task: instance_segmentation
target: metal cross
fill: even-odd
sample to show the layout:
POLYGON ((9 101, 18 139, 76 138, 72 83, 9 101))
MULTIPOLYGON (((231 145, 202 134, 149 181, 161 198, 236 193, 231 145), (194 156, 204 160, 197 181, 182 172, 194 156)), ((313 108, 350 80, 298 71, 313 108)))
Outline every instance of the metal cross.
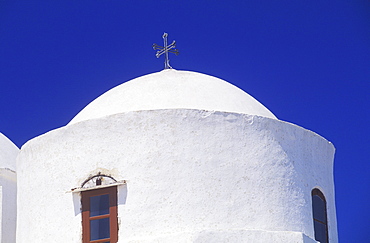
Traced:
POLYGON ((169 63, 168 52, 173 53, 177 55, 179 54, 179 51, 177 49, 173 49, 176 47, 176 42, 174 41, 169 45, 167 45, 167 38, 168 34, 166 33, 164 33, 162 37, 163 37, 164 41, 164 47, 160 46, 156 44, 153 44, 153 48, 154 50, 158 50, 156 54, 157 59, 158 58, 163 54, 165 54, 165 63, 164 61, 165 66, 164 69, 172 69, 172 68, 169 63))

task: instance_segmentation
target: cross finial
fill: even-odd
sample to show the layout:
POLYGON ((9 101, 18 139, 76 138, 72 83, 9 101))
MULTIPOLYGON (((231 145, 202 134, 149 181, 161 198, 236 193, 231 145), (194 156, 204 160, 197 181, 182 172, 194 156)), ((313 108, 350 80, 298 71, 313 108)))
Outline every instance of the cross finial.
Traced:
POLYGON ((168 34, 166 33, 164 33, 162 37, 163 37, 164 43, 164 47, 160 46, 156 44, 153 44, 153 48, 154 50, 158 50, 156 54, 157 59, 158 58, 163 54, 165 54, 165 63, 164 61, 165 66, 164 69, 172 69, 172 68, 169 63, 168 52, 173 53, 177 55, 179 54, 179 51, 177 49, 173 49, 176 47, 176 42, 174 41, 169 45, 167 45, 167 40, 168 34))

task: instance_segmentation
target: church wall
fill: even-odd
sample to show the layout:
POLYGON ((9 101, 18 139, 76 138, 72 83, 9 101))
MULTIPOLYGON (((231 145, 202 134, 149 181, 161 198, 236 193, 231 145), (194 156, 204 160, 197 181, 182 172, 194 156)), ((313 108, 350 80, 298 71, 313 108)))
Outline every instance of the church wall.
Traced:
POLYGON ((1 211, 0 220, 1 231, 0 234, 0 243, 15 243, 16 241, 15 236, 16 238, 16 222, 17 208, 16 193, 17 191, 16 176, 15 172, 9 169, 0 168, 0 189, 1 193, 0 198, 0 213, 1 211))
POLYGON ((81 218, 78 192, 67 192, 77 187, 88 177, 101 171, 109 174, 118 180, 126 180, 127 184, 119 187, 118 215, 119 219, 119 242, 132 242, 141 238, 152 239, 173 234, 198 235, 201 231, 258 230, 269 232, 300 232, 313 239, 313 226, 311 202, 311 190, 318 186, 327 197, 330 237, 332 242, 337 242, 334 197, 332 172, 334 148, 328 141, 314 133, 289 123, 267 118, 233 113, 178 109, 130 112, 93 120, 89 120, 55 130, 33 139, 23 146, 18 161, 18 206, 17 242, 71 242, 81 242, 81 218))
POLYGON ((19 153, 19 149, 6 137, 0 133, 0 243, 15 243, 16 229, 17 203, 16 200, 17 187, 15 168, 16 170, 16 157, 19 153))
POLYGON ((16 171, 16 158, 19 152, 19 151, 18 147, 14 144, 5 136, 1 133, 0 134, 0 168, 7 168, 13 171, 16 171))
POLYGON ((166 235, 158 237, 141 238, 134 242, 147 243, 173 243, 175 238, 177 243, 187 243, 191 242, 196 243, 223 242, 228 242, 237 243, 242 242, 265 243, 309 243, 318 243, 318 242, 308 237, 302 233, 298 232, 284 231, 270 231, 254 230, 239 229, 235 230, 219 230, 215 231, 207 230, 191 234, 190 233, 186 233, 170 235, 166 235))

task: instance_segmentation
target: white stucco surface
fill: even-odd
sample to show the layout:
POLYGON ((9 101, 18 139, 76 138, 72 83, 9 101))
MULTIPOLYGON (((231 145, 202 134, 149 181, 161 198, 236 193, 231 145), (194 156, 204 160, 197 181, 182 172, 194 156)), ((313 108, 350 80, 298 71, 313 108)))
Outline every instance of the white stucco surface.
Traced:
POLYGON ((16 158, 19 152, 19 151, 18 147, 5 136, 1 133, 0 134, 0 168, 6 168, 10 169, 14 171, 16 170, 16 158))
POLYGON ((16 158, 19 152, 19 150, 7 137, 0 133, 0 243, 15 243, 16 231, 16 222, 17 208, 16 195, 17 191, 16 176, 15 169, 16 171, 16 158))
POLYGON ((118 187, 119 242, 161 242, 157 239, 166 239, 162 242, 212 242, 221 235, 224 240, 216 242, 237 242, 232 239, 241 239, 245 242, 313 242, 314 236, 311 199, 311 190, 317 186, 325 194, 327 204, 330 242, 338 242, 337 236, 333 178, 333 164, 334 148, 332 144, 317 134, 292 124, 265 117, 244 114, 187 109, 167 109, 126 112, 83 121, 54 130, 29 141, 23 147, 17 162, 18 184, 18 206, 17 243, 46 242, 81 242, 81 219, 79 193, 66 192, 80 186, 83 181, 91 175, 103 172, 112 176, 117 180, 126 180, 127 184, 118 187), (256 234, 262 239, 267 241, 255 241, 256 234))
POLYGON ((124 83, 108 91, 93 101, 74 117, 69 124, 73 124, 81 121, 129 111, 168 109, 198 109, 231 112, 242 113, 267 117, 277 119, 270 111, 254 98, 242 90, 231 84, 221 79, 211 76, 195 72, 187 71, 180 71, 172 69, 168 69, 159 72, 143 76, 124 83))
POLYGON ((0 168, 0 189, 1 193, 0 198, 1 209, 0 222, 1 229, 0 238, 1 243, 16 243, 16 237, 17 203, 17 191, 16 176, 15 172, 9 169, 0 168))
POLYGON ((188 242, 197 243, 216 243, 221 242, 226 243, 241 243, 245 242, 258 243, 269 243, 273 242, 280 243, 318 243, 318 242, 300 232, 282 231, 272 231, 252 230, 248 230, 244 229, 240 230, 234 229, 236 230, 225 230, 209 231, 207 230, 195 233, 185 233, 170 235, 165 235, 158 237, 141 238, 136 240, 130 241, 130 243, 173 243, 176 238, 176 243, 190 243, 188 242))

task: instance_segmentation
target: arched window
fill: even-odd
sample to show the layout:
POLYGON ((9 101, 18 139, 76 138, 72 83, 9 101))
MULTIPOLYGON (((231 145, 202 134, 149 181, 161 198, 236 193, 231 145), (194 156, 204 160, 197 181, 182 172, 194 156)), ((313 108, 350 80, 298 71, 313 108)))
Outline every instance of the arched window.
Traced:
POLYGON ((118 240, 118 231, 117 208, 117 187, 109 184, 110 180, 116 182, 113 177, 100 174, 88 178, 82 186, 85 190, 81 192, 82 216, 82 233, 83 243, 116 243, 118 240))
POLYGON ((83 191, 82 194, 82 215, 83 237, 83 242, 86 243, 99 242, 104 243, 109 242, 113 243, 117 242, 118 235, 117 214, 117 186, 112 186, 114 187, 110 187, 93 190, 83 191))
POLYGON ((327 215, 326 202, 325 198, 323 194, 319 189, 316 188, 312 190, 312 200, 313 220, 314 224, 315 240, 319 241, 321 243, 328 243, 329 241, 328 236, 328 232, 327 215))

